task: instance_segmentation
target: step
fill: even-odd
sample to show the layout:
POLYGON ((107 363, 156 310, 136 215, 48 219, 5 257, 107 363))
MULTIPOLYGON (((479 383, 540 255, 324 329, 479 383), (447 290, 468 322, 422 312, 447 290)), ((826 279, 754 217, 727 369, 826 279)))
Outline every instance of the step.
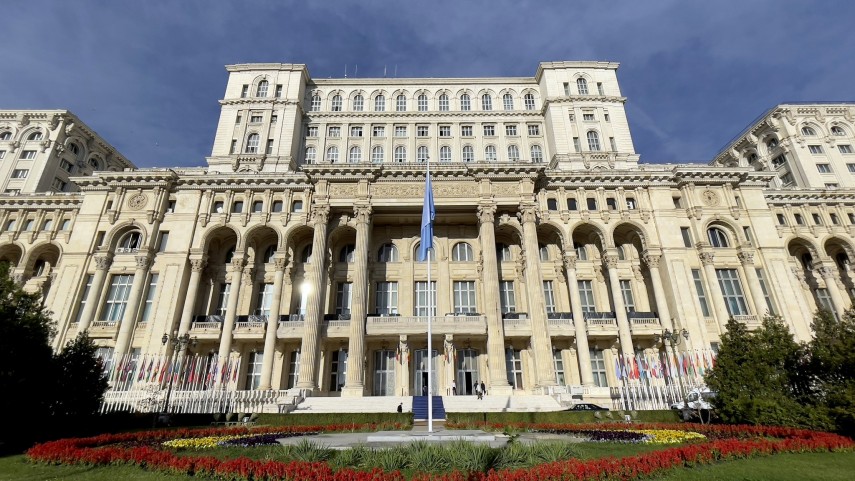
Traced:
POLYGON ((315 413, 372 413, 387 412, 392 413, 397 412, 397 408, 401 403, 403 412, 412 412, 412 397, 398 396, 345 397, 335 397, 308 397, 298 405, 292 414, 315 413))

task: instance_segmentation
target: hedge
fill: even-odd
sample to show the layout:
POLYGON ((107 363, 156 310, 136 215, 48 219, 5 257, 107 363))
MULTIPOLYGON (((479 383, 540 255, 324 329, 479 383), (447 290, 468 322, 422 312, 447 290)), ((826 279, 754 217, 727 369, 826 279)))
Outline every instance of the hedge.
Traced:
POLYGON ((365 424, 396 423, 407 425, 412 425, 412 413, 318 413, 284 414, 258 414, 255 420, 258 425, 266 425, 296 426, 342 424, 342 423, 365 424))
POLYGON ((500 412, 478 413, 448 413, 446 419, 450 422, 462 423, 475 422, 502 423, 557 423, 570 424, 623 421, 625 414, 631 414, 633 421, 675 423, 680 421, 677 411, 662 411, 637 411, 633 413, 618 411, 609 412, 610 418, 606 412, 580 411, 534 412, 500 412))

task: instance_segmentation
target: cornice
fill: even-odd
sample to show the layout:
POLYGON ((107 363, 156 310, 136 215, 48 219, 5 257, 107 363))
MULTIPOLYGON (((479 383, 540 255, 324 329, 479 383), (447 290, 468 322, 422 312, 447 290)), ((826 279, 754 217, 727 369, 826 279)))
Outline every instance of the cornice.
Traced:
POLYGON ((493 77, 471 78, 385 78, 358 77, 352 78, 310 79, 306 87, 316 86, 320 87, 327 86, 373 88, 384 86, 390 86, 401 87, 413 90, 417 90, 426 85, 438 86, 447 85, 461 86, 482 85, 498 85, 521 84, 536 86, 537 82, 534 77, 493 77))
POLYGON ((41 193, 37 194, 11 195, 4 194, 0 195, 0 208, 7 209, 34 208, 42 208, 47 207, 55 209, 61 209, 70 210, 79 208, 83 201, 84 197, 81 193, 41 193))
POLYGON ((835 191, 820 189, 794 189, 790 190, 774 189, 767 189, 763 193, 767 203, 775 205, 798 204, 823 204, 846 203, 855 203, 855 190, 833 190, 835 191))
POLYGON ((423 119, 449 118, 449 122, 455 121, 462 122, 459 117, 472 117, 476 118, 487 117, 492 117, 494 121, 501 122, 503 118, 529 117, 533 120, 543 121, 543 110, 521 110, 507 111, 503 110, 481 111, 472 110, 468 111, 457 111, 395 111, 379 112, 371 111, 355 112, 305 111, 303 116, 305 121, 310 122, 331 121, 338 121, 342 122, 356 118, 369 118, 373 120, 389 118, 399 119, 403 118, 410 119, 423 119))
POLYGON ((285 106, 290 105, 299 105, 301 102, 293 99, 279 98, 257 98, 247 97, 245 98, 240 98, 222 99, 218 101, 220 105, 246 105, 250 108, 256 108, 254 105, 260 105, 257 108, 263 108, 268 105, 281 105, 285 106))
POLYGON ((554 103, 558 104, 573 103, 600 102, 625 104, 627 100, 627 97, 618 96, 596 95, 573 95, 569 96, 565 96, 547 97, 544 101, 544 105, 554 103))

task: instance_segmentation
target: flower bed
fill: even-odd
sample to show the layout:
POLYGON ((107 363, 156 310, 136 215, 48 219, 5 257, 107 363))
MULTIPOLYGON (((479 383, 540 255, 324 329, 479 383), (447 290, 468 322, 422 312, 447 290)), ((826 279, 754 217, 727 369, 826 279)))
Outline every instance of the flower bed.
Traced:
MULTIPOLYGON (((258 481, 274 480, 341 481, 404 481, 404 476, 399 472, 386 472, 376 469, 369 471, 346 469, 335 471, 325 463, 254 460, 243 457, 232 459, 220 459, 209 456, 179 456, 169 450, 142 445, 128 447, 121 443, 160 443, 175 439, 233 436, 250 436, 262 439, 264 435, 284 433, 289 434, 346 431, 373 429, 373 425, 333 425, 335 426, 236 428, 191 430, 157 431, 60 440, 37 445, 26 452, 29 460, 57 464, 110 465, 136 465, 149 470, 196 476, 213 476, 219 479, 258 481)), ((676 468, 785 452, 848 450, 855 446, 851 439, 832 434, 785 428, 736 426, 644 424, 631 426, 645 436, 645 430, 669 431, 665 438, 678 439, 680 433, 695 432, 713 440, 621 458, 607 458, 588 460, 573 459, 543 464, 531 468, 469 473, 455 472, 441 475, 423 474, 415 476, 417 481, 513 481, 534 480, 543 481, 573 479, 584 480, 620 479, 627 480, 654 475, 676 468)), ((621 424, 605 425, 517 424, 513 428, 534 431, 562 433, 593 431, 626 432, 628 426, 621 424)), ((482 428, 503 429, 501 425, 477 425, 482 428)))

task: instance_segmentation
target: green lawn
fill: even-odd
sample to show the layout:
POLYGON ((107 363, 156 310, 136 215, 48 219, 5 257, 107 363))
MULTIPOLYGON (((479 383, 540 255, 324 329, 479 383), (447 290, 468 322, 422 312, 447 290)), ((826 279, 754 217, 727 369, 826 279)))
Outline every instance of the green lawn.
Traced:
MULTIPOLYGON (((672 481, 690 479, 694 481, 765 481, 791 480, 804 481, 816 480, 831 481, 850 481, 855 471, 855 452, 837 453, 784 454, 690 469, 679 469, 663 477, 654 478, 661 481, 672 481)), ((22 455, 0 458, 0 481, 39 481, 48 480, 101 481, 175 481, 187 478, 180 476, 153 473, 134 467, 85 467, 36 465, 28 463, 22 455)), ((640 452, 638 445, 623 450, 620 445, 585 443, 580 452, 582 457, 589 458, 607 455, 620 456, 640 452)))

